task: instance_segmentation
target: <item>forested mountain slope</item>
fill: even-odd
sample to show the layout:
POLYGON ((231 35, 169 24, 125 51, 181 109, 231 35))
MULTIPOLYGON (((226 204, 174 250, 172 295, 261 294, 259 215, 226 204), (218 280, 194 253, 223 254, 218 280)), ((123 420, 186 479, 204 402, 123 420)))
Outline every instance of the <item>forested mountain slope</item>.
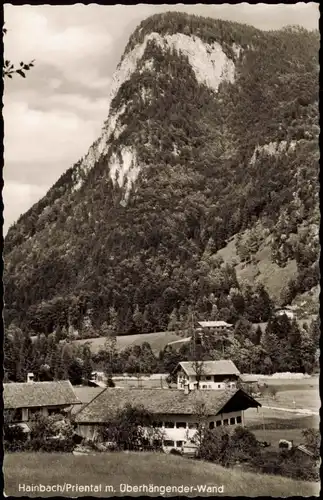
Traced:
POLYGON ((167 13, 153 16, 142 22, 132 35, 113 79, 105 123, 101 135, 84 158, 65 172, 48 193, 11 227, 4 242, 5 323, 13 322, 30 331, 50 333, 59 325, 91 331, 112 320, 118 332, 135 333, 167 329, 171 321, 184 321, 194 309, 196 316, 234 321, 243 316, 253 322, 267 321, 272 305, 271 299, 286 304, 318 284, 319 279, 318 90, 318 64, 319 34, 299 28, 287 28, 279 31, 263 32, 249 26, 179 13, 167 13), (270 298, 261 283, 247 285, 237 278, 234 264, 224 264, 217 253, 234 237, 239 261, 248 263, 266 242, 271 262, 280 267, 293 266, 293 279, 270 298))

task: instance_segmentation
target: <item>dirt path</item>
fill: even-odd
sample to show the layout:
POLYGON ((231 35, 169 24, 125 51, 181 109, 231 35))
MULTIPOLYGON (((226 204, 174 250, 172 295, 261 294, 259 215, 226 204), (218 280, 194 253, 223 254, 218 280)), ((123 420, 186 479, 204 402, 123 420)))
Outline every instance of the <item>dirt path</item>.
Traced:
POLYGON ((279 407, 267 406, 262 406, 262 408, 266 408, 266 409, 282 411, 289 412, 301 415, 305 415, 318 416, 320 412, 307 409, 296 409, 279 407))

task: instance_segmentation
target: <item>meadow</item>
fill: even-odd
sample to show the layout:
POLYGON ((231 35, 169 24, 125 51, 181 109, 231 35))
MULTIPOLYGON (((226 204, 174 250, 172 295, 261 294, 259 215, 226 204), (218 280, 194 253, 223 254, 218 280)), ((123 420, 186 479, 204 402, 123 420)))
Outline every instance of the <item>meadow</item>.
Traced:
MULTIPOLYGON (((118 351, 121 351, 128 347, 131 347, 136 345, 140 345, 145 342, 149 343, 155 355, 158 355, 160 351, 164 349, 167 344, 171 342, 180 340, 181 336, 172 330, 168 332, 157 332, 144 334, 132 335, 121 335, 117 336, 117 344, 116 346, 118 351)), ((98 338, 84 339, 75 340, 72 342, 76 345, 81 345, 88 342, 90 344, 92 353, 97 353, 99 350, 104 348, 104 344, 106 339, 105 337, 96 337, 98 338)))
POLYGON ((277 390, 276 398, 268 397, 255 398, 263 405, 258 411, 255 409, 250 409, 245 412, 245 425, 253 432, 259 440, 270 442, 272 448, 277 448, 280 439, 285 439, 293 441, 294 445, 302 444, 304 440, 302 434, 302 429, 313 428, 319 428, 319 416, 318 412, 320 407, 319 388, 319 381, 318 377, 312 377, 300 380, 290 379, 264 379, 269 386, 274 386, 277 390), (301 410, 299 413, 293 410, 301 410), (304 411, 309 410, 308 414, 304 411))
MULTIPOLYGON (((11 496, 46 497, 53 496, 76 497, 88 495, 105 497, 130 495, 140 497, 140 493, 127 492, 125 494, 119 486, 125 483, 131 486, 148 485, 177 487, 182 486, 192 486, 191 493, 172 492, 161 496, 173 496, 179 495, 192 496, 217 496, 215 489, 203 491, 198 489, 223 485, 223 491, 218 493, 227 496, 244 496, 248 497, 267 496, 278 497, 319 495, 319 484, 294 480, 277 476, 258 474, 235 469, 227 469, 211 463, 170 455, 155 453, 118 453, 76 456, 72 454, 24 453, 6 454, 4 460, 5 494, 11 496), (101 491, 77 491, 70 489, 63 492, 25 492, 21 490, 22 485, 65 485, 89 486, 101 486, 101 491)), ((154 493, 141 493, 142 496, 160 496, 160 492, 154 493)))

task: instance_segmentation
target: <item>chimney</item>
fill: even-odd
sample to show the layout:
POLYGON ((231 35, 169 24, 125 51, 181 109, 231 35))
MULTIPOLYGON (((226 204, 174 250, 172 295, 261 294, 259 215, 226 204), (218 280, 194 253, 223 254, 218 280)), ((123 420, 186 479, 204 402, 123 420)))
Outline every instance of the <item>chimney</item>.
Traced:
POLYGON ((28 373, 27 376, 27 383, 32 383, 34 380, 34 374, 32 373, 28 373))
POLYGON ((187 381, 184 385, 184 394, 187 395, 189 394, 189 384, 187 381))

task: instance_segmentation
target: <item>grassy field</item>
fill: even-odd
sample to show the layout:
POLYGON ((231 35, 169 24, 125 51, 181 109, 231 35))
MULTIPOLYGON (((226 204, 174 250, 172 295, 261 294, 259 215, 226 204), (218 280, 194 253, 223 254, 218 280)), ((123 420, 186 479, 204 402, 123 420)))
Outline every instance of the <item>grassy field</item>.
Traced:
POLYGON ((266 428, 265 431, 261 429, 253 430, 253 432, 259 441, 266 441, 270 443, 272 449, 278 449, 279 441, 282 439, 293 441, 293 445, 299 445, 303 443, 304 439, 302 435, 302 429, 297 428, 289 429, 291 428, 285 429, 270 429, 266 428))
POLYGON ((293 441, 294 445, 299 445, 304 443, 304 439, 302 435, 302 430, 309 428, 319 428, 319 416, 307 416, 295 415, 288 412, 260 408, 258 413, 255 409, 250 409, 245 412, 245 424, 256 436, 258 440, 271 443, 271 449, 278 449, 278 444, 280 439, 285 439, 293 441))
POLYGON ((268 395, 256 398, 262 405, 261 412, 257 412, 250 409, 246 414, 250 415, 252 419, 259 418, 262 411, 265 417, 276 418, 286 418, 288 419, 307 416, 302 414, 296 415, 290 412, 271 410, 265 407, 283 408, 288 409, 300 409, 309 410, 318 413, 320 406, 321 406, 319 392, 319 377, 310 377, 299 380, 295 379, 277 379, 271 378, 262 380, 267 383, 269 387, 274 387, 277 391, 275 398, 268 395))
POLYGON ((277 393, 274 399, 270 397, 260 398, 259 399, 263 406, 269 406, 295 409, 305 409, 318 412, 321 405, 319 393, 319 377, 311 377, 302 380, 282 379, 269 379, 265 380, 269 387, 275 387, 277 393))
MULTIPOLYGON (((117 349, 120 351, 128 347, 136 345, 140 345, 145 342, 149 343, 154 353, 158 355, 161 349, 162 351, 169 342, 180 340, 181 337, 174 332, 157 332, 153 333, 144 334, 136 335, 123 335, 117 337, 117 349)), ((99 338, 87 339, 83 339, 72 341, 77 345, 81 345, 87 342, 91 343, 91 349, 93 353, 97 353, 101 349, 104 347, 105 337, 97 337, 99 338)))
POLYGON ((234 469, 225 469, 217 465, 205 462, 201 462, 171 455, 147 453, 118 453, 77 456, 70 454, 16 453, 5 455, 4 462, 5 494, 12 496, 44 497, 52 496, 77 497, 86 495, 106 497, 127 495, 134 496, 160 496, 160 493, 138 492, 123 492, 119 485, 126 483, 131 486, 147 485, 179 487, 180 485, 193 487, 191 493, 172 492, 161 496, 176 496, 176 494, 188 496, 217 496, 216 490, 202 491, 197 488, 216 487, 223 487, 223 491, 217 494, 228 496, 244 496, 249 497, 264 496, 279 497, 319 495, 319 483, 303 482, 277 476, 257 474, 234 469), (81 485, 90 487, 101 486, 101 491, 77 491, 70 489, 64 492, 32 492, 24 493, 21 489, 21 485, 65 485, 81 485))
POLYGON ((264 284, 270 295, 278 301, 284 284, 296 275, 297 269, 295 260, 290 261, 283 269, 271 261, 270 239, 269 237, 261 244, 259 249, 255 255, 254 263, 241 263, 236 251, 235 242, 236 238, 234 236, 225 247, 218 251, 216 255, 220 255, 224 260, 225 263, 235 264, 235 269, 237 274, 238 280, 245 280, 253 284, 256 281, 264 284))
POLYGON ((277 393, 275 399, 270 397, 260 398, 256 398, 262 405, 258 412, 254 409, 245 410, 245 424, 256 436, 260 440, 270 442, 273 448, 277 448, 280 439, 287 439, 293 441, 295 445, 303 443, 302 430, 308 428, 319 428, 319 415, 310 415, 275 409, 268 408, 268 407, 292 409, 308 409, 318 412, 320 407, 319 390, 319 381, 318 377, 313 377, 302 380, 292 379, 270 379, 264 380, 271 386, 275 386, 277 393))
POLYGON ((298 414, 292 414, 288 412, 280 410, 275 410, 267 408, 260 408, 258 413, 256 409, 248 409, 245 413, 245 425, 254 429, 262 427, 264 422, 266 428, 309 428, 311 427, 318 428, 319 419, 319 415, 313 416, 306 416, 298 414))

